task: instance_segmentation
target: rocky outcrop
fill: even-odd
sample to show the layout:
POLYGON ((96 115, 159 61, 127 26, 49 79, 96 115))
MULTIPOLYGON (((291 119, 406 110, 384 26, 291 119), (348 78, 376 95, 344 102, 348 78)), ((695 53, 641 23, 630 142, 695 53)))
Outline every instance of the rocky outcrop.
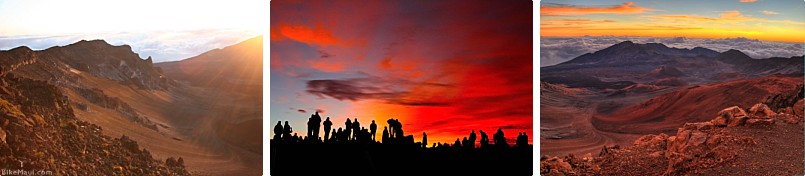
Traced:
POLYGON ((770 109, 767 105, 761 103, 757 103, 759 104, 756 104, 749 109, 749 114, 754 116, 763 117, 770 117, 774 115, 776 115, 776 113, 770 109))
POLYGON ((0 134, 0 167, 9 170, 40 170, 51 171, 56 175, 190 175, 183 167, 169 166, 154 158, 148 151, 139 147, 136 142, 124 136, 116 139, 102 134, 102 130, 99 126, 78 120, 74 115, 68 98, 62 94, 60 89, 44 81, 17 77, 11 73, 0 78, 2 89, 8 91, 0 94, 0 134))
POLYGON ((7 51, 0 51, 0 76, 13 71, 18 72, 20 76, 41 80, 68 81, 75 84, 74 80, 64 78, 74 74, 79 71, 98 77, 108 79, 146 89, 159 90, 168 88, 173 81, 166 78, 157 67, 153 66, 152 60, 143 60, 126 45, 118 46, 111 45, 102 40, 94 40, 90 41, 82 41, 65 46, 54 47, 39 51, 33 51, 26 47, 20 47, 7 51))

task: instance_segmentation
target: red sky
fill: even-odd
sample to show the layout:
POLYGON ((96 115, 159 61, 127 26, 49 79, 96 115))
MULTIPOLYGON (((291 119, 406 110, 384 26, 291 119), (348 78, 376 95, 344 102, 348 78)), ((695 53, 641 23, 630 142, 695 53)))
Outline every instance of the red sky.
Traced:
POLYGON ((299 135, 305 135, 307 118, 315 111, 323 111, 322 116, 331 118, 336 127, 342 127, 346 118, 358 118, 364 127, 376 120, 381 131, 389 118, 399 118, 406 133, 414 135, 417 142, 421 141, 422 131, 428 134, 429 142, 452 142, 469 134, 472 129, 485 131, 490 137, 498 128, 502 128, 513 146, 518 132, 528 132, 532 137, 532 71, 532 2, 507 3, 451 1, 293 1, 271 1, 271 107, 272 130, 277 121, 289 121, 299 135))

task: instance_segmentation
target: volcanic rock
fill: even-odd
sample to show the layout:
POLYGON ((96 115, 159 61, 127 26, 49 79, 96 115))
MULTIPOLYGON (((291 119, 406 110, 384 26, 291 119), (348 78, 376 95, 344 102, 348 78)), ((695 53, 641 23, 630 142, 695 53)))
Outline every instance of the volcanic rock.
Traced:
POLYGON ((775 119, 748 119, 746 122, 746 126, 765 126, 772 125, 775 123, 775 119))
POLYGON ((718 115, 721 116, 725 117, 728 119, 729 119, 740 116, 748 116, 746 112, 741 108, 737 106, 731 106, 733 107, 726 108, 719 112, 718 115))
POLYGON ((749 114, 755 116, 765 118, 767 118, 771 116, 776 115, 776 113, 770 109, 767 105, 761 103, 757 103, 759 104, 756 104, 749 109, 749 114))
POLYGON ((730 120, 727 126, 729 127, 733 127, 740 126, 744 125, 748 118, 749 117, 743 116, 738 116, 740 117, 736 117, 730 120))

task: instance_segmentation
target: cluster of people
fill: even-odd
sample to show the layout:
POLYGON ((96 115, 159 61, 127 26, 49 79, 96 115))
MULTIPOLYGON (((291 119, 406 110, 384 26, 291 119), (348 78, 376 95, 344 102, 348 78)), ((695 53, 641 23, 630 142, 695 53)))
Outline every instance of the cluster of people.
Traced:
MULTIPOLYGON (((384 127, 384 129, 382 135, 382 142, 385 143, 404 142, 413 143, 413 137, 412 135, 406 136, 403 131, 402 127, 402 123, 399 122, 399 119, 395 119, 391 118, 391 119, 387 120, 388 126, 384 127)), ((423 133, 423 137, 427 136, 425 135, 427 134, 423 133)))
MULTIPOLYGON (((288 121, 285 121, 285 123, 284 127, 282 126, 281 121, 278 121, 277 125, 274 128, 274 135, 273 139, 276 140, 291 140, 292 136, 291 135, 292 129, 288 121)), ((294 134, 294 136, 295 138, 296 134, 294 134)))
POLYGON ((519 146, 528 146, 528 134, 527 136, 526 132, 520 132, 522 133, 518 133, 518 136, 516 140, 516 145, 519 146))
MULTIPOLYGON (((291 141, 335 142, 342 141, 376 142, 375 136, 376 136, 377 125, 373 119, 368 129, 361 127, 360 123, 356 117, 353 121, 347 118, 344 127, 339 127, 337 130, 332 128, 333 123, 328 116, 322 123, 321 117, 317 111, 307 121, 308 129, 307 135, 303 138, 298 137, 295 132, 292 136, 292 129, 286 121, 283 127, 280 120, 274 128, 274 140, 291 141), (323 125, 324 133, 323 140, 319 135, 319 131, 323 125)), ((413 144, 413 135, 405 136, 399 119, 392 119, 387 120, 388 126, 384 127, 382 134, 382 143, 393 143, 401 141, 413 144)), ((477 137, 475 130, 472 130, 467 137, 457 138, 452 147, 475 149, 477 137)), ((503 132, 500 127, 493 136, 494 147, 509 147, 503 132)), ((516 142, 516 146, 528 146, 528 136, 524 131, 518 134, 516 142)), ((482 130, 480 130, 480 147, 485 148, 490 146, 490 140, 487 134, 482 130)), ((423 131, 422 138, 421 147, 425 148, 428 144, 427 139, 427 134, 423 131)), ((438 142, 439 143, 433 143, 432 147, 450 147, 450 144, 438 142)))

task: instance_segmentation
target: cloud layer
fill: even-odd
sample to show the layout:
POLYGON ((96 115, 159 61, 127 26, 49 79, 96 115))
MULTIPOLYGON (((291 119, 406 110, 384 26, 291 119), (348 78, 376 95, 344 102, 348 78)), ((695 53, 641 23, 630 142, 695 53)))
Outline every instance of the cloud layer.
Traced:
POLYGON ((591 53, 621 42, 627 40, 639 43, 662 43, 670 47, 683 48, 691 49, 695 47, 702 47, 722 52, 732 49, 737 49, 756 59, 761 59, 773 57, 783 57, 802 56, 805 52, 802 44, 798 43, 772 42, 763 41, 739 37, 735 38, 710 39, 678 37, 672 38, 640 37, 613 36, 585 36, 581 37, 568 37, 564 38, 544 37, 540 39, 540 67, 553 65, 570 60, 586 53, 591 53))
POLYGON ((195 30, 191 31, 167 31, 132 33, 85 34, 49 36, 0 36, 0 50, 6 50, 21 46, 27 46, 35 50, 41 50, 56 46, 62 46, 74 43, 83 40, 87 40, 102 39, 113 45, 129 45, 135 53, 139 54, 141 58, 151 57, 157 62, 174 61, 189 58, 210 50, 228 46, 258 35, 258 33, 242 30, 195 30))

